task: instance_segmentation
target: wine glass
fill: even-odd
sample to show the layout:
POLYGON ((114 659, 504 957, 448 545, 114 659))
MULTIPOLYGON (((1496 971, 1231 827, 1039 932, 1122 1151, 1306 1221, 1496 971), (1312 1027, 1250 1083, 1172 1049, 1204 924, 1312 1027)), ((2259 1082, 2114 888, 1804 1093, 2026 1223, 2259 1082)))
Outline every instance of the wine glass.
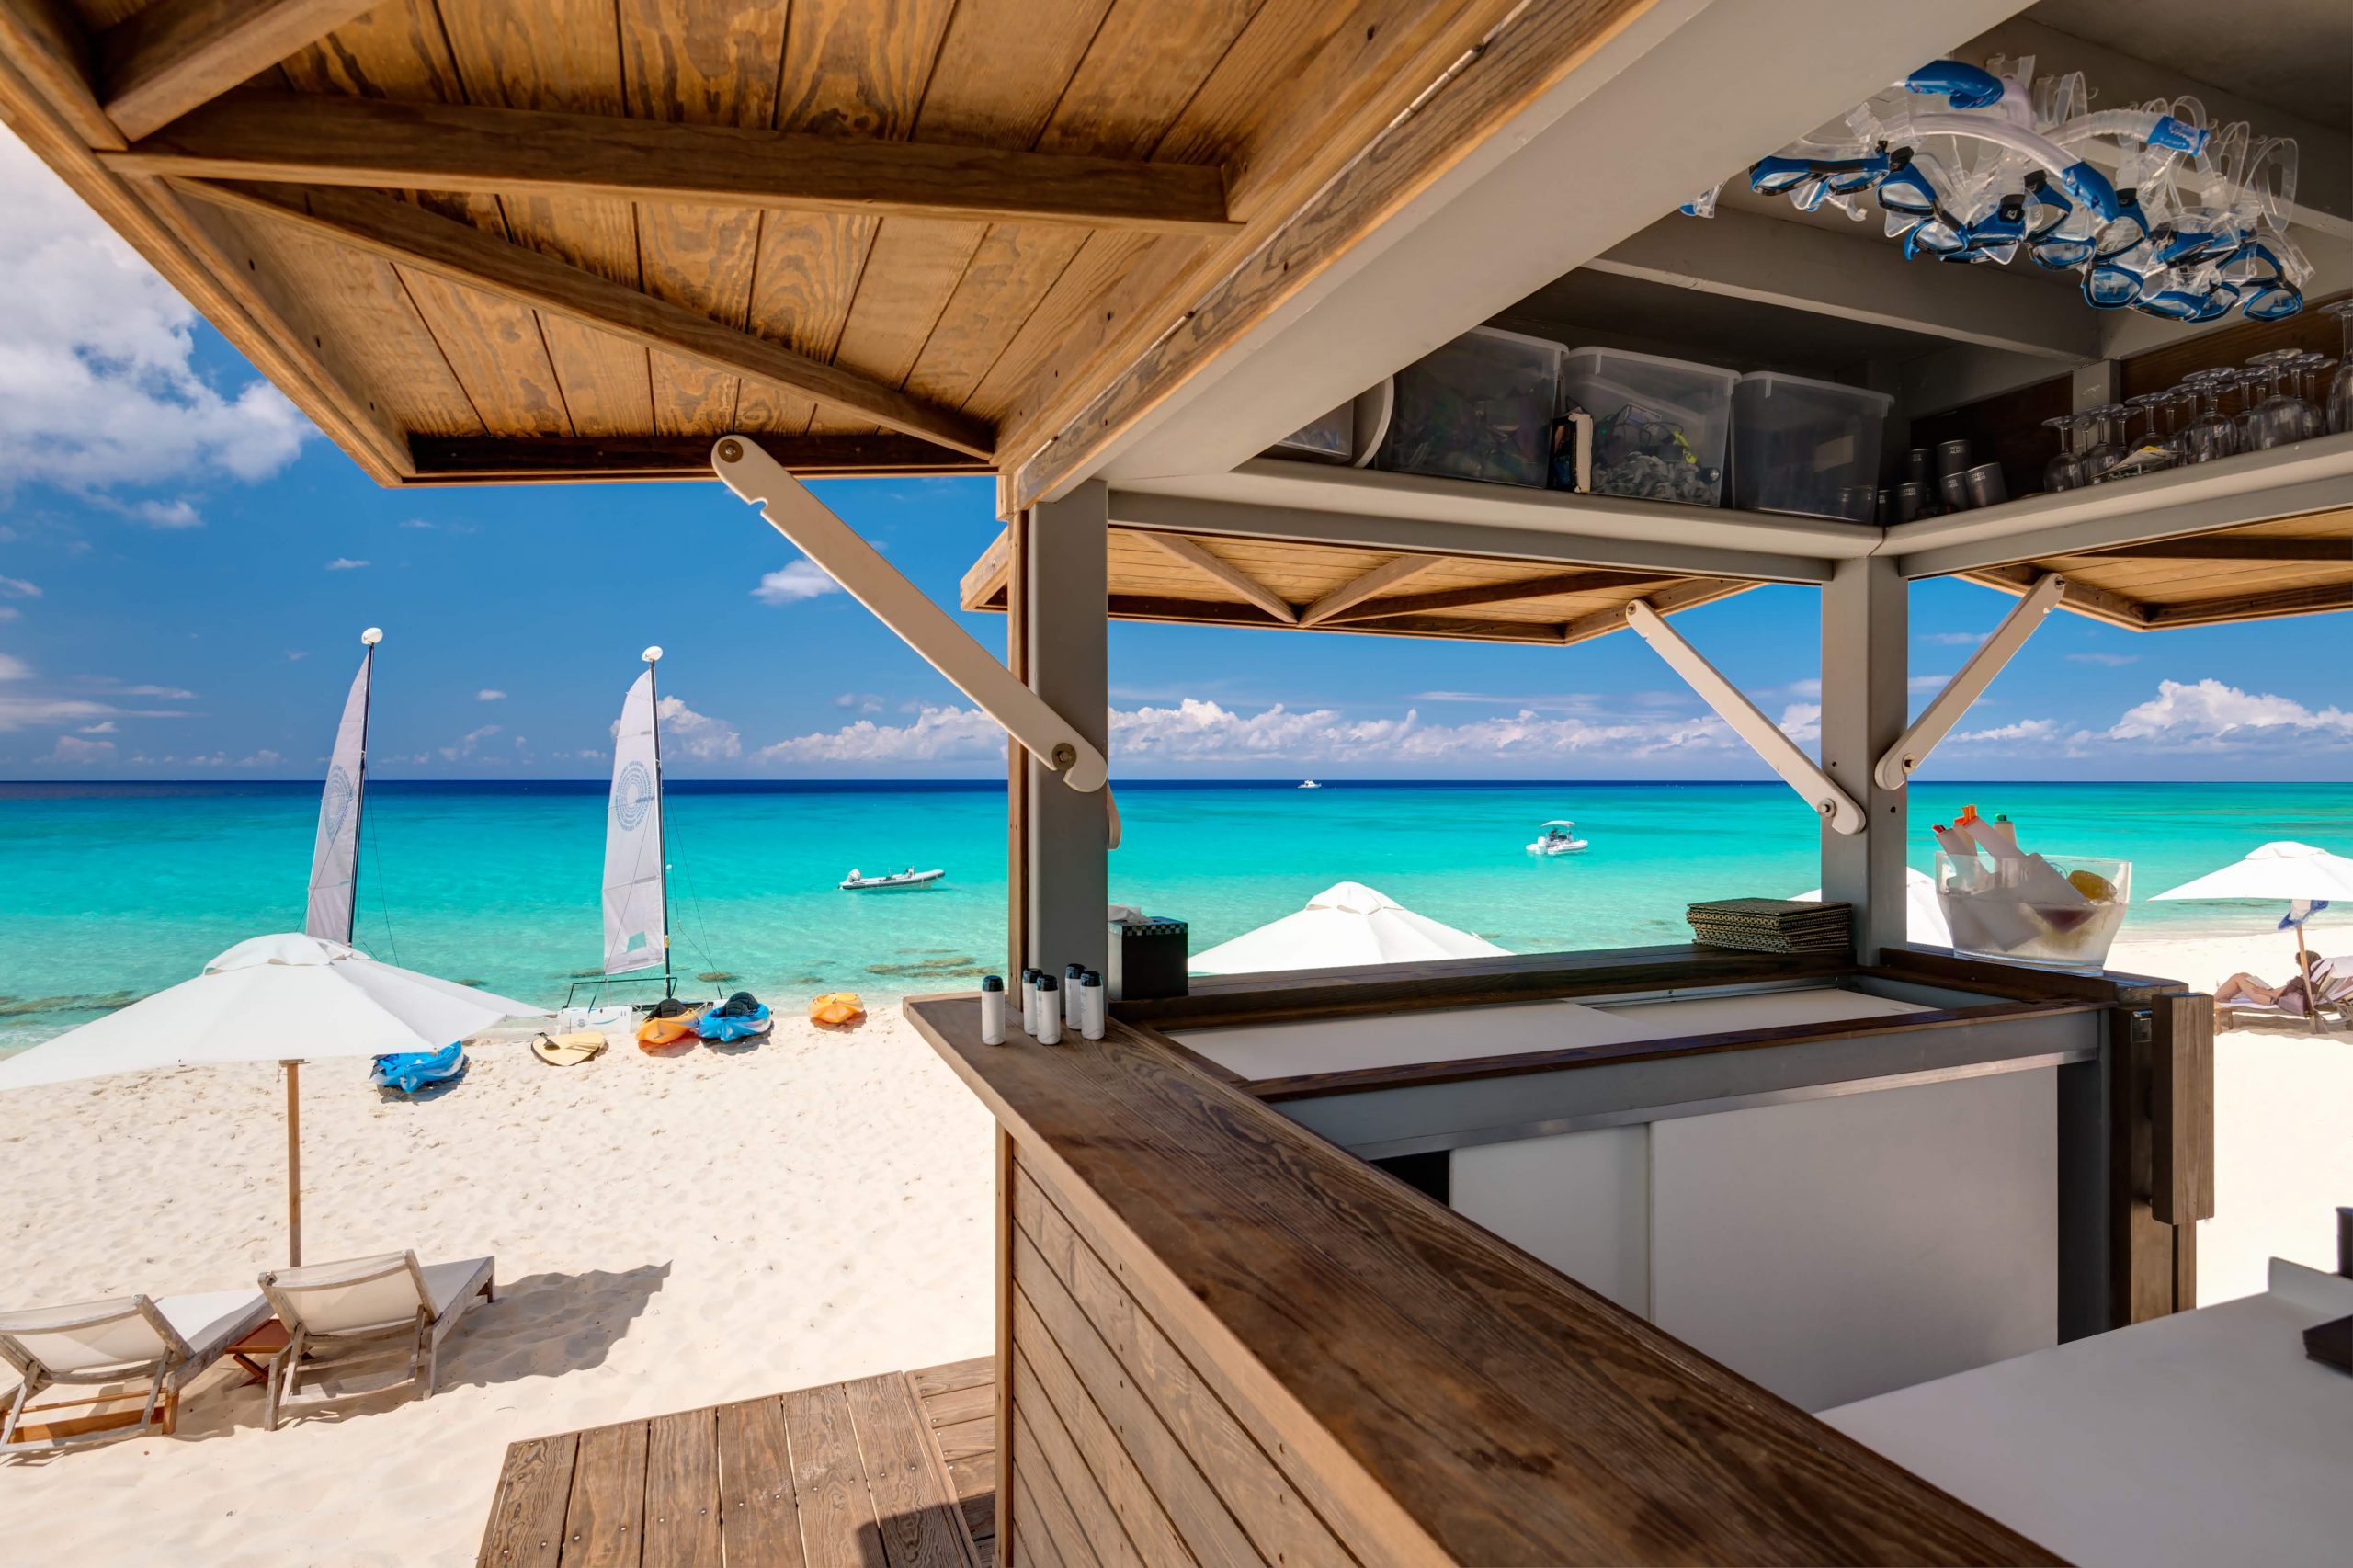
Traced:
POLYGON ((2336 360, 2324 354, 2307 350, 2300 356, 2295 368, 2303 424, 2302 438, 2311 439, 2326 433, 2325 392, 2323 379, 2327 370, 2337 364, 2336 360))
POLYGON ((2300 349, 2280 348, 2252 356, 2248 363, 2258 369, 2266 388, 2265 394, 2255 408, 2255 449, 2270 449, 2302 439, 2304 428, 2303 405, 2292 390, 2291 371, 2302 357, 2300 349))
POLYGON ((2236 373, 2225 368, 2196 372, 2183 383, 2193 390, 2202 407, 2200 413, 2182 432, 2185 460, 2195 465, 2232 455, 2235 450, 2235 420, 2220 410, 2223 395, 2236 383, 2236 373))
POLYGON ((2158 410, 2173 402, 2174 393, 2168 390, 2136 394, 2125 400, 2131 411, 2127 420, 2126 456, 2135 459, 2134 474, 2155 472, 2172 466, 2177 460, 2171 448, 2156 428, 2158 410), (2148 427, 2144 435, 2137 439, 2130 435, 2130 415, 2140 415, 2146 419, 2148 427))
POLYGON ((2086 483, 2099 483, 2104 476, 2124 455, 2115 437, 2116 424, 2123 418, 2127 411, 2120 405, 2109 404, 2087 411, 2082 415, 2092 437, 2091 445, 2083 450, 2082 459, 2086 483))
POLYGON ((2060 449, 2046 464, 2043 472, 2043 489, 2047 494, 2084 487, 2086 482, 2082 460, 2076 449, 2078 434, 2083 423, 2082 417, 2072 413, 2048 418, 2041 423, 2058 432, 2060 449))
POLYGON ((2344 349, 2327 394, 2326 428, 2333 433, 2353 432, 2353 298, 2322 307, 2325 312, 2337 318, 2344 335, 2344 349))
POLYGON ((2236 406, 2232 415, 2234 425, 2234 451, 2243 453, 2256 450, 2257 406, 2261 399, 2264 378, 2262 372, 2253 369, 2233 368, 2220 372, 2229 378, 2224 386, 2234 397, 2236 406))

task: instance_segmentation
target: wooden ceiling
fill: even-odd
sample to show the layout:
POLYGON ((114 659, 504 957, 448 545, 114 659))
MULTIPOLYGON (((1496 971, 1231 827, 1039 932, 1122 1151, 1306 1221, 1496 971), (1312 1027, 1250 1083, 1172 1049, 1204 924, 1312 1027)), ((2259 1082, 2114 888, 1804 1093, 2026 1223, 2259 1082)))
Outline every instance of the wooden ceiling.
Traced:
MULTIPOLYGON (((1642 597, 1662 613, 1672 613, 1757 586, 1749 581, 1454 555, 1416 554, 1327 545, 1195 535, 1113 525, 1108 538, 1108 584, 1111 619, 1474 641, 1570 644, 1602 636, 1625 625, 1624 606, 1642 597)), ((966 611, 1005 611, 1012 548, 1003 533, 963 578, 959 600, 966 611)))
POLYGON ((1647 5, 1643 0, 0 0, 0 117, 381 483, 653 477, 702 472, 715 434, 754 434, 802 473, 1010 469, 1054 444, 1071 419, 1214 295, 1221 331, 1272 307, 1313 269, 1292 262, 1306 222, 1322 263, 1647 5), (1368 190, 1335 196, 1340 176, 1378 145, 1385 153, 1368 190), (1449 111, 1419 143, 1399 132, 1438 97, 1449 111))
POLYGON ((1960 574, 1968 580, 2020 594, 2045 574, 2060 573, 2069 580, 2063 608, 2097 620, 2139 631, 2193 627, 2353 609, 2353 510, 2340 509, 2195 536, 2044 558, 1960 574))

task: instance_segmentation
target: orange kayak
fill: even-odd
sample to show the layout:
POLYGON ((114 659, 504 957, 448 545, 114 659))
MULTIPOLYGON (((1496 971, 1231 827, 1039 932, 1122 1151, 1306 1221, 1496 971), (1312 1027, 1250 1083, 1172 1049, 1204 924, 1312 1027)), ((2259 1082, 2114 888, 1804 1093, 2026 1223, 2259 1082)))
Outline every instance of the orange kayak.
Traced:
POLYGON ((656 1048, 695 1038, 695 1018, 693 1014, 682 1014, 675 1017, 648 1018, 638 1030, 637 1039, 642 1048, 656 1048))
POLYGON ((863 1018, 865 1012, 860 997, 855 993, 831 993, 815 997, 809 1006, 809 1017, 813 1022, 828 1025, 843 1025, 863 1018))

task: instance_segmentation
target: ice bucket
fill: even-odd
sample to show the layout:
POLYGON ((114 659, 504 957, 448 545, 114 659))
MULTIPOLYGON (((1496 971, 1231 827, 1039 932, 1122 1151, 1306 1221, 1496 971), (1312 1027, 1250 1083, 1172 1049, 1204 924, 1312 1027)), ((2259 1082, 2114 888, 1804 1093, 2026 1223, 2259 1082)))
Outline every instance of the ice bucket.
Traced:
POLYGON ((2131 868, 2130 861, 2081 856, 2037 855, 2009 861, 1983 857, 1956 858, 1941 851, 1935 857, 1938 894, 1957 953, 2016 964, 2093 972, 2102 970, 2127 908, 2131 868))

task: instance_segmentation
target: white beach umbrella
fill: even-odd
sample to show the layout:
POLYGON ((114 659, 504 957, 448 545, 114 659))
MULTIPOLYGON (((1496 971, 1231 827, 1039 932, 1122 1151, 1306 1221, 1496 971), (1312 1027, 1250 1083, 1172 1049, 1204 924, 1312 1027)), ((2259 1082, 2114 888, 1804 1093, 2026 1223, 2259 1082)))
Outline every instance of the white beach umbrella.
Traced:
POLYGON ((2334 901, 2353 902, 2353 859, 2295 841, 2275 841, 2259 846, 2238 861, 2154 896, 2161 900, 2286 902, 2290 906, 2288 917, 2279 923, 2279 929, 2293 928, 2297 931, 2300 969, 2305 978, 2307 997, 2311 995, 2311 960, 2302 925, 2310 914, 2334 901))
MULTIPOLYGON (((1953 941, 1933 878, 1915 868, 1906 868, 1907 940, 1926 946, 1953 948, 1953 941)), ((1794 896, 1796 902, 1822 902, 1824 890, 1818 888, 1794 896)))
POLYGON ((1506 954, 1506 949, 1416 914, 1359 882, 1343 881, 1314 896, 1304 909, 1189 958, 1188 968, 1195 973, 1223 974, 1318 969, 1506 954))
POLYGON ((248 938, 219 955, 198 976, 0 1062, 0 1090, 167 1067, 275 1060, 285 1066, 288 1100, 291 1262, 300 1263, 299 1065, 303 1061, 438 1050, 509 1018, 545 1016, 541 1008, 380 961, 333 940, 289 933, 248 938))

